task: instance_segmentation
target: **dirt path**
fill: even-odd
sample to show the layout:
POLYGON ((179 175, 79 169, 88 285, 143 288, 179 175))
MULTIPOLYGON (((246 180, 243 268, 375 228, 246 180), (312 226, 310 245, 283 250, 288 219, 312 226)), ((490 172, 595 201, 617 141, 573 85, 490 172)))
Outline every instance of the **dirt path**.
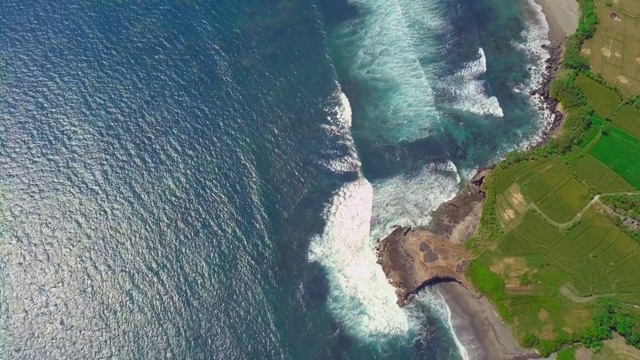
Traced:
POLYGON ((601 204, 600 197, 604 195, 636 195, 640 194, 640 191, 634 191, 632 192, 620 192, 608 193, 597 195, 577 214, 572 219, 567 222, 563 223, 559 223, 549 218, 538 206, 534 204, 528 204, 527 209, 532 209, 536 210, 545 220, 562 230, 569 228, 579 221, 582 217, 596 202, 601 204))
POLYGON ((578 303, 585 303, 593 301, 602 296, 603 295, 597 296, 592 295, 585 297, 579 296, 573 293, 566 285, 562 285, 560 288, 561 293, 572 301, 578 303))
MULTIPOLYGON (((599 299, 609 297, 613 297, 618 294, 613 293, 609 293, 594 295, 586 296, 580 296, 576 294, 566 285, 562 285, 560 288, 560 292, 572 301, 578 303, 587 303, 599 299)), ((627 305, 634 306, 629 304, 621 304, 623 305, 627 305)))

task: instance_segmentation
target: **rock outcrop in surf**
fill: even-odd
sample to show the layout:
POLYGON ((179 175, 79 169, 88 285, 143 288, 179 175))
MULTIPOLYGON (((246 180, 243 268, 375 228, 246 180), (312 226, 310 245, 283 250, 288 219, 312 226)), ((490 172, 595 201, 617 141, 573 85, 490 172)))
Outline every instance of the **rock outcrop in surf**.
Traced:
POLYGON ((445 282, 457 282, 464 286, 469 287, 464 273, 470 262, 471 256, 461 245, 470 238, 478 227, 485 195, 481 188, 484 179, 491 170, 485 169, 479 172, 453 200, 444 203, 434 212, 430 226, 426 229, 414 229, 403 227, 398 227, 377 245, 378 262, 382 267, 388 279, 396 289, 399 307, 409 303, 417 292, 427 286, 445 282))

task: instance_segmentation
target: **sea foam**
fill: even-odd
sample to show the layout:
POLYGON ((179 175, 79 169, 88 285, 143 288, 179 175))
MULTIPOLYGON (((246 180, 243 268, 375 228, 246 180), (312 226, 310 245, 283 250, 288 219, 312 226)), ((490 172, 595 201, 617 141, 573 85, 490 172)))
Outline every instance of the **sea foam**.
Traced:
POLYGON ((480 77, 487 72, 487 60, 483 48, 479 48, 478 53, 478 58, 464 64, 463 67, 452 76, 445 78, 444 82, 449 92, 456 98, 454 107, 461 110, 483 116, 503 117, 504 113, 496 96, 488 96, 485 82, 480 77))
POLYGON ((370 226, 372 215, 373 189, 370 183, 362 176, 360 165, 349 128, 351 124, 351 110, 348 99, 339 87, 332 101, 333 107, 328 109, 328 121, 323 128, 331 134, 340 136, 341 141, 351 150, 329 162, 327 166, 335 172, 355 172, 359 175, 357 180, 346 183, 335 192, 323 212, 326 223, 323 233, 312 239, 308 254, 309 261, 320 263, 327 271, 330 288, 328 307, 338 321, 344 325, 346 331, 352 335, 365 340, 378 340, 394 336, 406 335, 409 329, 408 318, 396 304, 396 295, 381 268, 377 263, 374 247, 370 240, 370 226))
POLYGON ((460 178, 455 165, 451 162, 430 165, 414 174, 405 174, 377 182, 372 186, 362 175, 349 129, 351 113, 348 98, 339 89, 335 96, 335 106, 329 110, 329 118, 323 129, 332 134, 341 136, 344 143, 350 146, 352 151, 327 164, 335 172, 356 171, 359 179, 343 184, 332 196, 323 213, 326 223, 323 232, 312 239, 308 254, 309 261, 320 263, 326 269, 330 287, 328 307, 349 334, 365 340, 378 341, 398 336, 407 336, 412 328, 421 326, 422 320, 409 317, 408 313, 397 306, 394 288, 388 281, 377 260, 374 247, 379 239, 388 234, 393 225, 426 225, 430 219, 429 213, 442 203, 455 195, 460 178))
POLYGON ((429 308, 428 312, 431 316, 439 319, 446 326, 454 345, 460 356, 464 360, 468 360, 475 357, 470 355, 469 352, 462 343, 455 331, 453 325, 451 310, 446 303, 444 298, 436 288, 430 287, 419 292, 414 299, 411 305, 406 307, 406 311, 410 319, 412 319, 413 329, 421 336, 425 336, 430 332, 425 328, 433 325, 425 322, 425 312, 420 308, 425 307, 429 308))
POLYGON ((442 203, 447 201, 454 197, 457 192, 460 179, 455 166, 451 161, 443 164, 432 164, 415 173, 407 173, 379 181, 373 183, 374 195, 373 201, 372 238, 374 242, 381 239, 391 231, 392 227, 397 225, 414 227, 427 226, 431 219, 430 214, 442 203))
POLYGON ((366 179, 361 178, 355 181, 344 184, 334 195, 324 214, 327 222, 323 233, 312 240, 309 251, 309 260, 318 262, 326 268, 330 283, 329 308, 343 325, 348 333, 364 339, 378 339, 386 337, 406 335, 409 329, 408 318, 396 304, 396 296, 392 286, 388 282, 381 268, 377 263, 377 258, 369 240, 373 193, 372 187, 366 179))
MULTIPOLYGON (((530 7, 533 11, 522 34, 522 41, 514 41, 510 44, 517 50, 526 55, 532 65, 527 70, 529 75, 527 83, 517 85, 514 91, 529 93, 540 88, 548 74, 546 67, 546 63, 550 57, 550 53, 548 47, 551 43, 548 39, 549 26, 542 11, 542 7, 533 0, 527 0, 526 5, 530 7)), ((538 131, 524 139, 514 147, 505 150, 504 152, 517 149, 527 149, 541 141, 543 134, 547 132, 554 121, 555 117, 552 111, 541 96, 537 94, 529 97, 532 112, 539 123, 537 127, 538 131)))
POLYGON ((328 114, 326 123, 321 126, 326 132, 336 137, 338 145, 342 145, 344 152, 335 156, 328 156, 329 160, 326 161, 325 166, 336 173, 344 173, 353 172, 361 175, 361 163, 358 157, 350 130, 352 118, 352 110, 347 96, 341 91, 338 83, 336 83, 337 90, 330 102, 330 104, 325 110, 328 114))
POLYGON ((375 98, 362 106, 367 114, 361 118, 367 122, 365 131, 371 136, 381 138, 386 141, 415 140, 429 135, 432 124, 440 120, 440 114, 436 107, 435 96, 433 86, 436 82, 439 64, 442 60, 439 55, 439 40, 446 32, 447 26, 443 19, 441 10, 437 1, 429 0, 394 0, 386 1, 352 0, 367 15, 345 23, 334 37, 349 54, 350 67, 348 71, 354 80, 374 90, 375 98))

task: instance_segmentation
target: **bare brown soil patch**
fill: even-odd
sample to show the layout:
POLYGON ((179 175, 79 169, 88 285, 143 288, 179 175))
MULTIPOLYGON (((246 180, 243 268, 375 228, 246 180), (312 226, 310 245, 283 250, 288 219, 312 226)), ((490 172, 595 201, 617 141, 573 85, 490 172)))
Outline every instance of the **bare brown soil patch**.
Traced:
POLYGON ((508 190, 509 196, 508 200, 518 213, 523 213, 526 209, 527 204, 522 194, 518 183, 514 183, 514 184, 510 186, 508 190))
POLYGON ((539 313, 538 314, 538 318, 539 320, 544 322, 544 321, 548 320, 549 316, 549 313, 545 310, 547 309, 541 309, 539 313))
POLYGON ((547 321, 540 331, 537 331, 538 334, 537 334, 539 338, 546 340, 553 340, 557 338, 558 334, 554 331, 554 327, 552 323, 547 321))
POLYGON ((510 220, 514 219, 515 217, 515 213, 513 209, 506 209, 504 213, 506 217, 510 220))
POLYGON ((510 289, 521 288, 522 286, 520 280, 523 275, 529 271, 527 264, 525 259, 520 257, 507 257, 495 263, 490 267, 492 271, 499 274, 504 278, 506 287, 510 289))

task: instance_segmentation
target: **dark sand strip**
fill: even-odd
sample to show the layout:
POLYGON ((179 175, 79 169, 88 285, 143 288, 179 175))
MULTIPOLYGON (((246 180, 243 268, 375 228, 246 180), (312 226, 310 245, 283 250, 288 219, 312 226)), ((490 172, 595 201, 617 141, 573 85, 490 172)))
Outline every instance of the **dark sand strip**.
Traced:
POLYGON ((470 359, 522 359, 539 358, 533 350, 520 347, 509 326, 501 320, 488 300, 481 296, 476 295, 457 283, 443 283, 436 286, 438 290, 442 295, 451 311, 453 328, 459 340, 466 349, 470 359))

